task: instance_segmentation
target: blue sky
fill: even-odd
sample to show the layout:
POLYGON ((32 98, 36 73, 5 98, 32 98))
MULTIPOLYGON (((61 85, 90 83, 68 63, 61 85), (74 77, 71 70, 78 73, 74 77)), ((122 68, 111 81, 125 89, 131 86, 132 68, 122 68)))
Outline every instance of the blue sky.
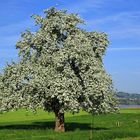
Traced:
POLYGON ((1 0, 0 3, 0 70, 2 70, 7 62, 9 62, 12 60, 17 60, 17 51, 15 48, 16 41, 20 38, 20 33, 28 28, 32 30, 34 29, 34 24, 33 20, 31 20, 30 16, 35 13, 38 14, 43 15, 43 10, 48 8, 52 6, 55 6, 60 9, 66 9, 70 12, 78 13, 81 18, 85 20, 86 24, 82 27, 90 31, 94 30, 98 31, 102 31, 107 33, 109 38, 110 44, 104 57, 104 64, 106 69, 108 73, 112 75, 115 87, 118 91, 122 91, 134 93, 140 93, 140 0, 1 0))

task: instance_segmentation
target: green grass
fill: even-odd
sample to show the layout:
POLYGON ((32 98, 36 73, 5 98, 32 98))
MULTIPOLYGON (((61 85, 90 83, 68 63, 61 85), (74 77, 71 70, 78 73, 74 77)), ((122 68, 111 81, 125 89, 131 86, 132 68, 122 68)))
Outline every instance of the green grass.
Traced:
POLYGON ((66 125, 65 123, 66 131, 65 133, 58 133, 53 131, 54 125, 54 114, 45 112, 41 110, 38 110, 38 113, 34 115, 30 112, 26 112, 25 110, 21 110, 13 112, 10 112, 0 115, 0 140, 91 140, 89 139, 98 140, 140 140, 140 109, 122 109, 120 114, 116 114, 98 115, 93 117, 85 112, 81 112, 78 114, 73 115, 68 113, 65 116, 66 125), (91 121, 92 123, 93 121, 93 129, 92 126, 91 121))

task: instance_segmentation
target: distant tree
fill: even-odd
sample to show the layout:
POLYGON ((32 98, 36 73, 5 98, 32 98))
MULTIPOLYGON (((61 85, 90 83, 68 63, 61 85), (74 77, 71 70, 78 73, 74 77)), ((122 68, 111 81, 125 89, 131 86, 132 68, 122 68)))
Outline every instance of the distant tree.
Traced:
POLYGON ((93 32, 89 32, 78 27, 78 24, 84 22, 75 14, 67 14, 67 12, 62 10, 58 10, 54 8, 49 8, 51 9, 45 11, 45 17, 43 17, 36 15, 33 16, 39 29, 35 33, 28 30, 21 34, 21 39, 17 42, 16 47, 19 51, 19 61, 11 64, 7 65, 0 77, 0 99, 1 105, 0 109, 2 113, 3 112, 13 109, 23 108, 27 108, 35 110, 38 108, 43 108, 44 110, 54 112, 56 117, 55 126, 55 131, 65 131, 64 122, 64 114, 66 111, 76 113, 81 109, 93 114, 108 113, 116 110, 117 109, 115 97, 112 93, 113 89, 112 85, 112 81, 110 77, 104 69, 102 59, 108 44, 107 35, 104 33, 93 32))

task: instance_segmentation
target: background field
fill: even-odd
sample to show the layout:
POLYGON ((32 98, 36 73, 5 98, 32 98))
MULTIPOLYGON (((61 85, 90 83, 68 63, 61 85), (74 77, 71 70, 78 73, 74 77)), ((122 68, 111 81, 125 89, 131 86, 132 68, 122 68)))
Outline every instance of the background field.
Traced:
POLYGON ((89 139, 98 140, 140 140, 140 109, 122 109, 119 114, 112 114, 92 116, 82 111, 78 114, 73 115, 68 113, 65 115, 66 127, 66 132, 64 133, 57 133, 53 131, 54 125, 54 116, 52 113, 48 113, 38 109, 38 113, 34 115, 34 114, 30 112, 26 112, 25 110, 21 110, 13 112, 6 113, 0 115, 0 140, 91 140, 89 139))

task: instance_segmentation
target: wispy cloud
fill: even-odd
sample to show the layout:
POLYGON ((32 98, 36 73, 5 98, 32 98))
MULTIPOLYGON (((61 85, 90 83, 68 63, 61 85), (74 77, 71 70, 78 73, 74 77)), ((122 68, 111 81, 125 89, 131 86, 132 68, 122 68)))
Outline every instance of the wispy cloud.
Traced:
POLYGON ((86 26, 91 29, 92 28, 99 30, 98 29, 103 27, 104 31, 108 33, 109 35, 109 36, 117 38, 130 38, 138 36, 140 37, 140 21, 139 23, 140 15, 140 11, 132 11, 130 12, 121 12, 117 14, 112 15, 104 17, 105 18, 95 19, 91 19, 87 20, 87 24, 86 26))
POLYGON ((117 48, 108 48, 108 51, 140 51, 140 46, 139 48, 137 47, 131 47, 133 48, 127 47, 121 47, 117 48))
POLYGON ((139 37, 140 37, 140 26, 130 26, 125 28, 121 27, 115 30, 108 31, 108 33, 111 37, 116 38, 120 38, 121 39, 126 38, 130 39, 128 38, 135 38, 135 39, 139 37))
POLYGON ((19 38, 19 36, 17 35, 13 35, 15 36, 3 36, 5 37, 0 36, 0 48, 3 48, 4 50, 4 47, 11 46, 11 47, 16 44, 16 42, 19 38))
POLYGON ((132 72, 132 74, 140 76, 140 71, 135 71, 137 72, 132 72))
POLYGON ((66 1, 62 4, 61 1, 60 3, 61 3, 60 6, 59 6, 59 1, 58 3, 58 7, 60 7, 61 7, 61 5, 65 6, 63 8, 69 9, 68 10, 68 11, 76 13, 81 14, 87 13, 92 10, 93 11, 101 8, 102 6, 105 2, 104 0, 84 0, 80 1, 82 0, 79 0, 75 1, 73 3, 73 1, 68 4, 66 1))
POLYGON ((33 24, 34 23, 30 20, 24 20, 26 21, 22 21, 14 24, 4 25, 6 26, 0 26, 0 68, 4 67, 5 66, 7 62, 11 62, 13 60, 17 60, 18 58, 18 52, 15 48, 15 45, 17 41, 20 37, 20 33, 22 32, 29 27, 32 28, 33 24))
POLYGON ((17 58, 18 54, 17 50, 13 48, 8 48, 4 50, 0 50, 0 57, 3 58, 7 58, 5 59, 10 58, 17 58))
POLYGON ((15 45, 17 41, 20 37, 21 32, 24 32, 26 28, 27 29, 32 29, 33 25, 33 22, 30 20, 24 20, 26 21, 22 21, 15 24, 11 24, 3 26, 0 26, 0 50, 3 49, 5 49, 5 47, 14 47, 14 45, 15 45))
MULTIPOLYGON (((132 12, 126 11, 128 12, 122 12, 112 15, 108 16, 98 19, 92 19, 87 21, 87 24, 90 25, 92 24, 93 25, 103 24, 109 22, 116 22, 121 21, 121 23, 119 24, 125 23, 126 25, 126 22, 122 22, 125 21, 127 21, 125 20, 129 21, 139 18, 140 18, 140 11, 130 11, 132 12)), ((131 23, 127 23, 128 24, 132 23, 130 22, 131 23)))
POLYGON ((0 35, 15 34, 16 34, 23 31, 27 28, 31 28, 33 25, 33 21, 31 20, 25 20, 14 24, 10 24, 5 26, 0 26, 0 32, 1 30, 0 35))

